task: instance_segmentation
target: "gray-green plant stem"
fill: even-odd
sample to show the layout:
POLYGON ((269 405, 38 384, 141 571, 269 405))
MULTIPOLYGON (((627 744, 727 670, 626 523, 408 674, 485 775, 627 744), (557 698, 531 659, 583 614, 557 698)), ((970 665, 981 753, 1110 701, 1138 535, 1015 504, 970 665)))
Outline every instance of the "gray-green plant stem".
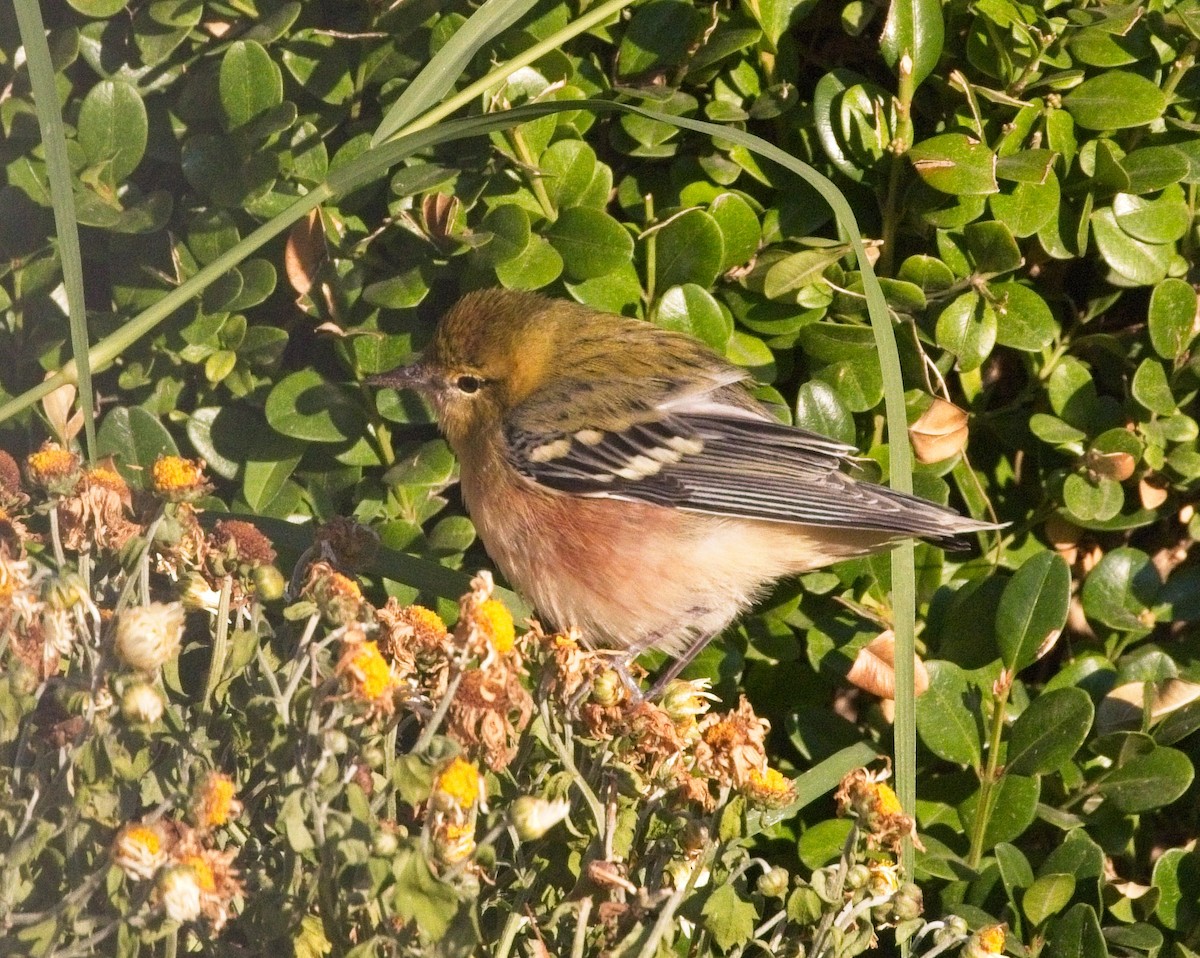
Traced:
POLYGON ((513 910, 508 916, 495 952, 494 958, 506 958, 511 951, 522 922, 522 916, 513 910))
POLYGON ((539 704, 539 710, 546 732, 547 739, 559 759, 570 774, 575 784, 583 796, 596 823, 598 834, 603 836, 606 830, 606 820, 604 807, 579 770, 570 751, 555 730, 549 714, 548 700, 543 699, 539 704))
POLYGON ((513 148, 525 171, 532 191, 538 202, 546 219, 552 223, 557 219, 558 213, 546 189, 545 183, 537 167, 536 159, 531 152, 525 139, 519 127, 513 127, 509 132, 508 136, 513 148))
POLYGON ((992 717, 987 763, 980 777, 980 792, 971 832, 971 840, 968 863, 972 869, 977 869, 984 853, 983 844, 994 801, 994 790, 1003 774, 999 764, 1000 747, 1002 743, 1006 705, 1012 684, 1012 678, 1003 674, 997 684, 992 717))
POLYGON ((638 953, 637 958, 653 958, 658 952, 659 943, 673 924, 677 910, 694 887, 698 875, 710 866, 716 851, 717 844, 710 840, 705 843, 702 853, 697 859, 687 881, 675 889, 659 912, 648 936, 638 953))
POLYGON ((460 664, 455 673, 449 681, 444 695, 424 728, 413 749, 413 754, 420 754, 428 749, 442 724, 462 680, 463 670, 460 664))
POLYGON ((577 917, 575 930, 572 943, 571 958, 583 958, 590 915, 594 902, 591 896, 585 896, 580 902, 577 917))
POLYGON ((201 712, 207 712, 210 706, 212 696, 221 679, 228 650, 229 615, 233 581, 231 575, 226 575, 223 579, 218 605, 216 626, 210 663, 201 706, 201 712))
MULTIPOLYGON (((44 23, 37 0, 13 3, 19 30, 26 53, 26 61, 42 139, 55 221, 55 230, 68 308, 72 353, 77 358, 89 356, 89 346, 81 250, 67 150, 67 141, 56 89, 55 76, 44 23)), ((94 461, 96 453, 94 394, 89 363, 85 361, 79 367, 77 379, 84 422, 87 461, 94 461)))
MULTIPOLYGON (((854 823, 843 846, 836 876, 829 890, 830 895, 835 898, 840 898, 853 854, 858 842, 859 833, 858 824, 854 823)), ((814 936, 809 953, 812 958, 823 958, 827 939, 833 926, 836 915, 833 911, 826 911, 814 936)))
POLYGON ((311 641, 320 620, 320 613, 313 613, 308 620, 293 657, 293 669, 279 705, 281 717, 286 721, 290 713, 290 703, 304 676, 307 668, 306 656, 307 648, 311 641))

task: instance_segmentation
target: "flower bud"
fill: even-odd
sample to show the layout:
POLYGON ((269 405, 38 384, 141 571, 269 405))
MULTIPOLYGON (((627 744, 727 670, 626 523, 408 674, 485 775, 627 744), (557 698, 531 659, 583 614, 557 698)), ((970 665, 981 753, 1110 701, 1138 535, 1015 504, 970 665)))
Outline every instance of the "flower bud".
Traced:
POLYGON ((510 807, 510 818, 519 838, 523 841, 531 841, 539 838, 569 815, 570 803, 567 799, 548 800, 532 796, 519 796, 510 807))
POLYGON ((788 892, 790 885, 790 875, 786 868, 775 866, 758 878, 756 886, 759 893, 768 898, 783 898, 788 892))
POLYGON ((194 921, 200 917, 202 904, 201 899, 201 889, 194 869, 185 865, 174 867, 163 873, 158 882, 157 890, 159 899, 168 918, 179 923, 194 921))
POLYGON ((853 890, 858 890, 864 888, 870 880, 871 876, 869 868, 863 864, 859 863, 852 866, 847 872, 845 882, 847 887, 853 890))
POLYGON ((153 602, 143 606, 128 608, 122 611, 117 624, 115 646, 118 656, 129 666, 147 672, 154 672, 178 652, 183 632, 184 612, 181 603, 163 603, 153 602))
POLYGON ((262 602, 275 602, 283 597, 286 586, 286 582, 280 570, 275 565, 263 565, 254 568, 252 575, 257 597, 262 602))
POLYGON ((599 674, 594 681, 591 692, 591 698, 593 702, 606 708, 610 708, 619 705, 625 698, 626 689, 620 675, 614 670, 609 669, 599 674))
POLYGON ((373 854, 379 857, 390 857, 396 854, 399 848, 399 841, 395 833, 391 831, 382 831, 375 836, 372 845, 372 850, 373 854))
POLYGON ((121 702, 121 713, 129 723, 154 724, 161 718, 164 710, 164 703, 161 695, 155 687, 146 682, 137 682, 127 687, 124 691, 121 702))

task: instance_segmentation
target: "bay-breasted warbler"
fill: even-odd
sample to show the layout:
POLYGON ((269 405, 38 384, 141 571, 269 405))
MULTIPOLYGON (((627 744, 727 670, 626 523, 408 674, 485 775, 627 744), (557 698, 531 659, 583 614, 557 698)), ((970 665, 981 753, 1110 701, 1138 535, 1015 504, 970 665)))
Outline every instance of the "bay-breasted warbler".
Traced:
POLYGON ((420 360, 371 379, 372 384, 416 390, 429 398, 460 467, 464 502, 488 552, 511 583, 532 601, 540 615, 559 628, 577 627, 587 643, 636 653, 653 648, 685 663, 777 580, 879 549, 908 536, 946 543, 963 534, 995 528, 921 499, 847 475, 854 447, 781 423, 749 393, 746 372, 687 335, 542 295, 491 289, 466 295, 440 321, 431 345, 420 360))

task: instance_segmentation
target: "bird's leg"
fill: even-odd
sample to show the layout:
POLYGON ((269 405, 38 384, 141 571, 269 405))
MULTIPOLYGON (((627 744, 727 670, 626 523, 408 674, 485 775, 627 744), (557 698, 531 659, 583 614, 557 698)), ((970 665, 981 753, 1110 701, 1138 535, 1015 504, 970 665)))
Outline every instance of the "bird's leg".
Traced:
POLYGON ((696 657, 718 633, 708 632, 697 635, 682 653, 671 662, 659 676, 645 697, 652 702, 661 697, 666 688, 696 657))

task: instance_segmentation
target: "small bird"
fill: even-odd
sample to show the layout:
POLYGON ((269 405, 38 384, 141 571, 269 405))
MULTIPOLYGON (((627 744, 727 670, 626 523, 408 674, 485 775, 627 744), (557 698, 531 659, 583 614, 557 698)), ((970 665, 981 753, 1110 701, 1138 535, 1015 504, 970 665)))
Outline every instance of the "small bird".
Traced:
POLYGON ((655 688, 660 688, 777 580, 878 550, 909 536, 947 545, 963 534, 996 528, 929 502, 850 476, 854 447, 778 421, 747 389, 748 374, 690 336, 543 295, 495 289, 466 294, 442 319, 422 359, 367 380, 373 385, 416 390, 430 399, 447 440, 459 461, 463 499, 487 551, 510 582, 557 628, 576 627, 587 643, 636 655, 654 648, 675 659, 655 688))

